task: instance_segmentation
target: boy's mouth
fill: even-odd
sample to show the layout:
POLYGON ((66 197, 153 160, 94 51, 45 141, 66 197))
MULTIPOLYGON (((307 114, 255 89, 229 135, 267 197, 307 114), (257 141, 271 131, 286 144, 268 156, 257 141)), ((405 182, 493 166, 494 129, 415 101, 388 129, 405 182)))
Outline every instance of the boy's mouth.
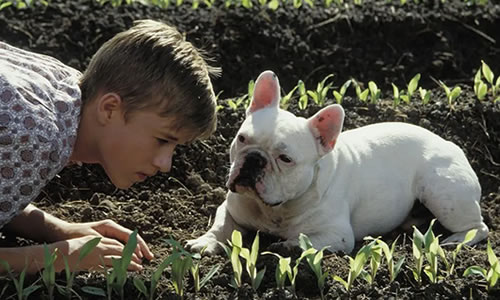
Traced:
POLYGON ((139 178, 139 181, 143 181, 147 179, 148 177, 148 175, 144 173, 140 172, 136 173, 139 178))

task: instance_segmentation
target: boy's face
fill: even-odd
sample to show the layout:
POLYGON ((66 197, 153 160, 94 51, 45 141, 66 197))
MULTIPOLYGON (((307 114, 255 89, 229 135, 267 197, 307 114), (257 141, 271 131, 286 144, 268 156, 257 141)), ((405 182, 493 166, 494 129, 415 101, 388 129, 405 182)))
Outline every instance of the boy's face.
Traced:
POLYGON ((104 137, 100 144, 101 163, 107 174, 115 186, 121 189, 125 189, 137 182, 142 181, 158 172, 167 172, 171 169, 172 157, 175 147, 179 144, 183 144, 187 142, 187 138, 190 137, 189 132, 181 130, 173 130, 173 119, 161 117, 151 110, 145 110, 130 113, 126 121, 122 113, 114 116, 114 120, 105 128, 104 137))

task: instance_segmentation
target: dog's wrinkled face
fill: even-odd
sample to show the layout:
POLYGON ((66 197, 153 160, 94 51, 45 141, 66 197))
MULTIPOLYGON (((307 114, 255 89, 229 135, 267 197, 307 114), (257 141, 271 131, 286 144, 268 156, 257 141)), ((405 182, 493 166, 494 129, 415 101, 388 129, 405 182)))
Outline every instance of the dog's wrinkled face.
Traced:
POLYGON ((340 106, 320 112, 310 119, 301 118, 279 108, 280 93, 278 79, 272 72, 267 71, 261 74, 256 82, 253 99, 247 112, 247 116, 231 145, 230 155, 231 167, 227 187, 233 192, 257 199, 270 206, 275 206, 300 196, 308 189, 313 181, 316 162, 321 156, 333 149, 336 139, 342 128, 343 112, 340 106))

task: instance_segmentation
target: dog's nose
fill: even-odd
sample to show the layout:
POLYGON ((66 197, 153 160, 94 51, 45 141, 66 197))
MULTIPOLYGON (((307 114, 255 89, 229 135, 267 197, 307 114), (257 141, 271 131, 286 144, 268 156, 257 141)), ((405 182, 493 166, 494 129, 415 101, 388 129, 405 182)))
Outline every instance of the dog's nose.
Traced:
POLYGON ((266 166, 267 162, 267 159, 259 153, 257 152, 251 152, 245 157, 245 161, 244 165, 249 166, 256 169, 262 169, 266 166))

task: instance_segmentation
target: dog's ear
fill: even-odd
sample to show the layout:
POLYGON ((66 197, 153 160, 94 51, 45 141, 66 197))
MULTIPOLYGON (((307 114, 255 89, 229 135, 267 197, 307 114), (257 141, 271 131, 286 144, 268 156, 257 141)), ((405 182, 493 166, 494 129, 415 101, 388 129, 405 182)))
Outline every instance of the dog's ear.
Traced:
POLYGON ((253 97, 250 105, 246 112, 247 116, 248 115, 260 109, 267 107, 278 107, 280 99, 280 87, 278 77, 271 71, 265 71, 260 74, 256 81, 253 93, 253 97))
POLYGON ((342 130, 344 118, 344 110, 339 104, 333 104, 335 105, 330 105, 322 109, 313 116, 307 120, 308 125, 318 145, 318 148, 321 156, 324 155, 333 150, 339 135, 342 130))

